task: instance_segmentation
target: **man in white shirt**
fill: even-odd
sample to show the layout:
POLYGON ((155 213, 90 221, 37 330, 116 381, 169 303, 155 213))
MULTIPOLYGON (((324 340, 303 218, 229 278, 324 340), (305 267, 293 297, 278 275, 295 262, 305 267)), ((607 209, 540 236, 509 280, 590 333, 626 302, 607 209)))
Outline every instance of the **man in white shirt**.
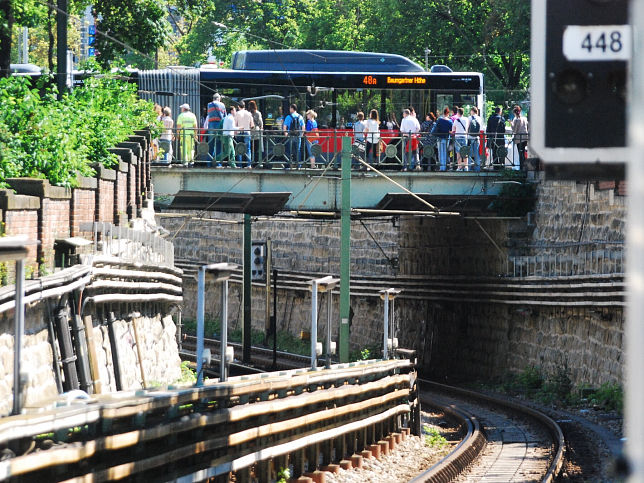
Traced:
POLYGON ((467 171, 467 156, 465 160, 461 154, 461 149, 465 146, 467 146, 467 137, 469 122, 469 120, 463 116, 464 112, 463 108, 458 108, 457 115, 454 120, 452 133, 455 137, 455 143, 454 147, 457 158, 457 171, 467 171))
POLYGON ((415 170, 415 158, 413 154, 412 136, 420 131, 420 126, 416 118, 412 116, 409 109, 403 109, 403 118, 400 125, 400 131, 402 136, 403 146, 403 167, 402 171, 407 171, 407 167, 409 164, 411 170, 415 170))
POLYGON ((480 164, 481 160, 479 151, 480 147, 480 134, 483 129, 483 124, 482 120, 478 115, 478 108, 474 106, 470 110, 470 116, 468 120, 468 140, 470 151, 469 155, 472 160, 471 167, 476 172, 480 172, 481 167, 480 164))
POLYGON ((222 150, 221 157, 218 161, 217 167, 222 167, 221 163, 226 157, 229 161, 229 166, 235 168, 237 167, 235 162, 233 138, 237 129, 235 118, 236 111, 234 106, 229 106, 227 109, 227 114, 223 121, 222 132, 222 150))
POLYGON ((237 161, 242 162, 243 160, 243 156, 245 156, 247 160, 246 168, 251 168, 251 137, 250 132, 254 125, 252 114, 246 110, 244 101, 243 100, 238 103, 239 108, 235 115, 235 122, 238 130, 237 135, 238 142, 243 142, 246 146, 246 154, 238 156, 237 161))

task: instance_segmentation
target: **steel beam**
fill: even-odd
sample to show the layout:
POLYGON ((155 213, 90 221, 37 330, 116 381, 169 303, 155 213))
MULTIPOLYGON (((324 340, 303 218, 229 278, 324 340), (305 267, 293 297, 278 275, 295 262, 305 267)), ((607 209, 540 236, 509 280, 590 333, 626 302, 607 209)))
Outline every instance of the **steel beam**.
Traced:
POLYGON ((342 188, 341 231, 340 274, 340 329, 338 345, 339 355, 340 362, 348 362, 349 358, 350 334, 349 320, 350 314, 350 248, 351 226, 351 155, 352 145, 350 136, 342 138, 342 188))

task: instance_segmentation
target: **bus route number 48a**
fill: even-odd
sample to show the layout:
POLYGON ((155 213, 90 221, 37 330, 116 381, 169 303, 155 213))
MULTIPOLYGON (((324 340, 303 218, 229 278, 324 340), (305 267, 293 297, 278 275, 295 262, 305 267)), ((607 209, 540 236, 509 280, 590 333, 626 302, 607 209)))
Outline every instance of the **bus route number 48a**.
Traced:
POLYGON ((592 25, 588 26, 567 26, 564 31, 563 38, 563 53, 568 61, 628 61, 631 57, 631 30, 629 25, 592 25))
POLYGON ((363 85, 368 85, 372 86, 377 85, 377 80, 374 76, 370 75, 366 75, 363 79, 363 85))

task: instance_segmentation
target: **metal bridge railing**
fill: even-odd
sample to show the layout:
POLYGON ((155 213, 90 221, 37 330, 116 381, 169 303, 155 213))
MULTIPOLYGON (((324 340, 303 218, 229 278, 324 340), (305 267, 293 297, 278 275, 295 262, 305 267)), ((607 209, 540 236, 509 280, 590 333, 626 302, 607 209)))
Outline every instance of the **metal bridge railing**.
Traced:
POLYGON ((80 231, 92 233, 94 253, 118 257, 121 261, 169 267, 174 267, 174 247, 172 243, 164 239, 155 233, 143 231, 101 222, 90 222, 80 224, 80 231))
POLYGON ((166 130, 157 142, 159 149, 155 164, 160 165, 180 164, 190 166, 243 168, 284 169, 339 169, 342 142, 342 138, 348 136, 352 137, 352 155, 355 159, 352 168, 356 170, 364 169, 358 158, 382 169, 417 171, 473 171, 511 169, 518 170, 523 169, 528 135, 516 139, 512 134, 472 135, 459 136, 424 133, 409 135, 393 131, 381 131, 379 136, 371 140, 366 136, 356 136, 353 131, 325 129, 296 135, 274 130, 253 131, 249 133, 199 128, 166 130))
POLYGON ((548 277, 594 275, 611 275, 624 273, 625 260, 623 243, 617 242, 613 243, 603 242, 587 242, 589 243, 532 248, 540 253, 536 255, 524 256, 514 256, 509 258, 508 271, 507 276, 516 277, 548 277))

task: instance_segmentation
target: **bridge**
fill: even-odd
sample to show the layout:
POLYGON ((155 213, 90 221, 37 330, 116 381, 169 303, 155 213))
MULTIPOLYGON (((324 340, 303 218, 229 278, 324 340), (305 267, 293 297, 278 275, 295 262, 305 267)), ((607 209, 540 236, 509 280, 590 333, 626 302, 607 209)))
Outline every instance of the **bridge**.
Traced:
MULTIPOLYGON (((194 208, 204 204, 203 194, 218 194, 221 198, 219 208, 213 207, 216 211, 227 211, 232 199, 221 195, 246 195, 254 193, 288 193, 282 209, 307 214, 314 212, 339 212, 341 208, 342 177, 339 171, 258 169, 169 168, 165 167, 152 167, 152 178, 158 203, 167 204, 180 192, 199 192, 194 208)), ((493 198, 498 195, 503 184, 503 175, 499 172, 386 172, 384 177, 373 171, 351 171, 351 207, 355 210, 428 210, 420 201, 411 197, 405 189, 441 209, 464 200, 470 200, 466 209, 482 212, 493 198)), ((183 208, 190 208, 184 201, 183 208)))

